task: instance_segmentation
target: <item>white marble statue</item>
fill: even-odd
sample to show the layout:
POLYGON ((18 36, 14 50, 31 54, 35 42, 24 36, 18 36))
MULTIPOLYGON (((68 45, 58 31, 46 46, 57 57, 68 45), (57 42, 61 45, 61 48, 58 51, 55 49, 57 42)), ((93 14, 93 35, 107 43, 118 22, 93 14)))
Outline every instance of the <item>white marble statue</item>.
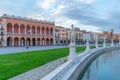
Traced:
POLYGON ((72 43, 75 42, 75 33, 73 24, 70 26, 72 27, 71 32, 71 41, 72 43))
POLYGON ((72 23, 71 28, 72 26, 71 33, 71 42, 69 46, 70 47, 69 51, 70 50, 68 58, 68 60, 73 60, 74 63, 76 63, 77 59, 76 49, 75 40, 75 33, 74 28, 72 23))

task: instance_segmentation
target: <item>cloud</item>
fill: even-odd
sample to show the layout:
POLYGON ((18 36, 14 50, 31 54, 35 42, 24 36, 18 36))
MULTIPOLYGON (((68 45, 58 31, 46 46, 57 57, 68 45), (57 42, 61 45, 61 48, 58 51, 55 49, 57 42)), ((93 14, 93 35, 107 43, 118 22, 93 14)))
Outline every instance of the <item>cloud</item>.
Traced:
POLYGON ((0 0, 0 15, 3 15, 5 13, 11 15, 24 16, 26 16, 27 13, 30 9, 31 11, 34 4, 34 1, 24 0, 11 0, 13 1, 9 0, 0 0), (28 4, 29 2, 29 6, 28 4))
POLYGON ((94 2, 94 0, 81 0, 79 1, 84 2, 90 4, 94 2))
POLYGON ((32 13, 34 12, 31 13, 26 16, 29 18, 31 18, 41 20, 45 20, 45 19, 42 14, 38 13, 34 13, 36 12, 32 13))
POLYGON ((53 16, 54 16, 56 24, 62 25, 63 26, 68 27, 72 24, 75 24, 76 26, 82 28, 80 27, 85 27, 81 29, 85 29, 90 30, 92 29, 88 29, 87 25, 90 25, 88 26, 95 29, 93 30, 95 30, 99 31, 97 30, 101 28, 97 28, 96 25, 90 23, 94 22, 98 22, 95 20, 99 18, 97 16, 96 14, 93 9, 94 9, 92 6, 87 3, 77 0, 79 1, 76 1, 70 0, 68 3, 67 0, 66 0, 60 4, 57 8, 53 10, 52 15, 53 16), (84 25, 86 26, 83 26, 84 25))
POLYGON ((40 0, 42 1, 38 0, 37 0, 37 4, 40 8, 47 9, 51 7, 52 6, 54 6, 54 2, 55 4, 56 0, 40 0))
MULTIPOLYGON (((116 32, 120 32, 118 30, 119 24, 120 26, 119 20, 120 22, 120 12, 118 11, 110 11, 108 12, 106 11, 107 16, 104 16, 100 15, 100 13, 98 13, 96 9, 91 3, 95 2, 93 1, 95 0, 91 0, 91 2, 90 2, 87 0, 77 0, 75 1, 71 0, 67 1, 69 0, 64 0, 64 2, 60 3, 57 8, 53 10, 52 15, 54 16, 56 23, 56 24, 60 24, 61 26, 61 23, 64 27, 64 24, 66 28, 67 25, 74 24, 79 25, 80 28, 82 28, 92 30, 94 29, 94 31, 97 30, 97 31, 102 30, 102 31, 107 30, 113 29, 112 28, 116 30, 116 32)), ((100 12, 102 13, 104 12, 100 12)))
MULTIPOLYGON (((65 27, 70 27, 71 24, 73 24, 78 27, 82 29, 92 30, 96 31, 95 30, 99 31, 100 30, 109 30, 112 28, 114 28, 116 32, 119 32, 120 22, 119 24, 120 18, 120 11, 118 8, 120 7, 119 4, 120 1, 119 0, 115 0, 114 3, 106 3, 110 0, 75 0, 39 0, 16 0, 18 1, 14 0, 12 2, 9 0, 1 0, 0 3, 0 15, 2 15, 4 13, 11 14, 9 15, 14 15, 25 16, 37 19, 47 20, 54 21, 55 21, 57 26, 58 25, 65 27), (105 8, 103 9, 102 9, 103 7, 105 8), (100 3, 98 2, 100 1, 100 3), (28 4, 29 2, 29 6, 28 4), (103 6, 107 6, 105 7, 103 6), (117 5, 117 9, 116 7, 117 5), (101 7, 102 5, 102 8, 101 7)), ((109 1, 112 2, 114 1, 109 1)))

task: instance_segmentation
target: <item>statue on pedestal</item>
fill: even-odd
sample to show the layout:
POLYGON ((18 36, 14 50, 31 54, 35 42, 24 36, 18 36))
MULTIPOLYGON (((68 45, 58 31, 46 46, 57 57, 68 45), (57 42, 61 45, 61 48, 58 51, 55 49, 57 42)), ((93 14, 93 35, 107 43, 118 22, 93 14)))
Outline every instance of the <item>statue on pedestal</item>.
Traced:
POLYGON ((75 41, 75 33, 73 24, 70 26, 72 27, 71 32, 71 43, 74 43, 75 41))
POLYGON ((72 26, 71 33, 71 42, 69 46, 70 46, 70 50, 68 58, 68 60, 73 60, 73 62, 76 62, 77 60, 76 48, 75 41, 75 33, 74 28, 72 23, 71 28, 72 26))

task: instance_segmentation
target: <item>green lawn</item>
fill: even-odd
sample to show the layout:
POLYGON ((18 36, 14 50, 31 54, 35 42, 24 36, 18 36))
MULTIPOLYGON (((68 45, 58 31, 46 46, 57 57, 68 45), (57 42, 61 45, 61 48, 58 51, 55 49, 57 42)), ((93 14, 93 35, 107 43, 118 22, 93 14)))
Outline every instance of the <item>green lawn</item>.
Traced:
MULTIPOLYGON (((38 51, 26 52, 25 52, 14 54, 10 54, 0 55, 0 80, 5 80, 12 77, 24 72, 28 71, 32 69, 45 64, 56 59, 67 56, 69 53, 69 48, 63 48, 59 49, 45 50, 38 51)), ((85 50, 85 46, 83 47, 77 47, 76 50, 78 52, 83 51, 85 50)))

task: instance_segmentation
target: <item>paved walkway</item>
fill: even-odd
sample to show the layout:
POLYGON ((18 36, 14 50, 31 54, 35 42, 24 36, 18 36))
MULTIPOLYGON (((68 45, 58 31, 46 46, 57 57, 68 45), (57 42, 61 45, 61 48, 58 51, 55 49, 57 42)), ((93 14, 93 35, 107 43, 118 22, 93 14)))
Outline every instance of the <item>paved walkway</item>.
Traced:
POLYGON ((53 49, 58 48, 64 48, 69 46, 35 46, 33 47, 28 47, 30 48, 22 47, 1 47, 0 50, 0 54, 8 54, 12 53, 25 52, 30 51, 43 50, 53 49))
POLYGON ((31 70, 27 72, 21 74, 10 79, 7 80, 39 80, 54 70, 58 67, 65 62, 66 62, 67 58, 68 57, 63 57, 65 58, 61 58, 46 64, 37 68, 31 70))
MULTIPOLYGON (((69 47, 68 45, 66 46, 35 46, 27 48, 25 47, 0 47, 0 54, 9 54, 14 53, 25 52, 30 51, 43 50, 54 49, 58 48, 62 48, 69 47)), ((85 44, 83 45, 76 45, 79 46, 85 46, 85 44)), ((91 45, 93 45, 92 43, 91 45)))

